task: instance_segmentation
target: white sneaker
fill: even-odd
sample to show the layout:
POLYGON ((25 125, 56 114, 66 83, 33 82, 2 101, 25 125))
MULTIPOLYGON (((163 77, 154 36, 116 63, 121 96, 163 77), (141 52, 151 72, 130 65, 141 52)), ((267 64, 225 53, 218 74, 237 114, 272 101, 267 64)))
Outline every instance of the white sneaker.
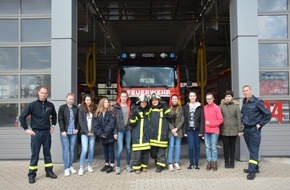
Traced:
POLYGON ((133 171, 130 165, 127 165, 126 167, 128 172, 132 172, 133 171))
POLYGON ((64 170, 64 176, 70 176, 70 172, 69 168, 68 168, 64 170))
POLYGON ((80 168, 78 172, 78 175, 82 176, 84 173, 84 169, 82 168, 80 168))
POLYGON ((117 166, 115 170, 115 171, 117 175, 120 174, 120 167, 117 166))
POLYGON ((89 173, 95 172, 94 171, 91 166, 87 166, 89 167, 87 168, 89 173))
POLYGON ((181 169, 178 163, 174 163, 175 168, 178 170, 180 170, 181 169))
POLYGON ((168 167, 169 171, 174 171, 174 168, 172 164, 169 164, 168 167))
POLYGON ((77 172, 72 166, 69 168, 72 174, 78 173, 77 172))

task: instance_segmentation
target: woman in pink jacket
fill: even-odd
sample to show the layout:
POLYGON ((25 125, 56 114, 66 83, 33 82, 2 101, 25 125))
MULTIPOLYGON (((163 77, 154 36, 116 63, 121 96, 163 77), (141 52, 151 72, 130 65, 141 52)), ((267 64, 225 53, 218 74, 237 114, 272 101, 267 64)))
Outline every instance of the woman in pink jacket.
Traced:
POLYGON ((217 160, 218 158, 217 143, 219 136, 220 130, 220 126, 223 122, 223 119, 220 107, 214 103, 214 97, 212 93, 207 93, 206 98, 207 105, 205 106, 204 107, 205 127, 205 131, 204 138, 205 136, 206 154, 206 158, 208 163, 206 169, 208 171, 212 169, 215 171, 217 170, 217 160))

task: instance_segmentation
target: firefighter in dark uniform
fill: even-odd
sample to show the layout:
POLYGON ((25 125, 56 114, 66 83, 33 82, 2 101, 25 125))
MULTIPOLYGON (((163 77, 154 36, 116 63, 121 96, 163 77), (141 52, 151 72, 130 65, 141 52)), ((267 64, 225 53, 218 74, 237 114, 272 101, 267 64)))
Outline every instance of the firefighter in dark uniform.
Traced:
POLYGON ((130 121, 132 129, 132 147, 133 155, 132 167, 136 174, 140 174, 141 170, 146 173, 149 160, 149 156, 150 146, 149 142, 150 138, 149 139, 150 134, 149 113, 148 104, 149 98, 145 95, 141 95, 136 103, 138 105, 137 106, 130 116, 130 121))
POLYGON ((54 127, 57 121, 57 116, 56 111, 54 106, 51 102, 47 101, 48 92, 48 88, 44 86, 39 86, 37 90, 38 92, 38 99, 28 104, 24 110, 21 114, 19 118, 21 125, 26 132, 31 136, 31 151, 32 153, 30 163, 28 176, 29 180, 29 183, 35 183, 36 173, 38 169, 38 164, 39 154, 42 144, 43 146, 43 150, 46 176, 54 179, 58 177, 53 173, 53 167, 50 150, 51 146, 51 135, 54 131, 54 127), (29 115, 31 118, 31 122, 29 129, 26 120, 29 115))
POLYGON ((150 153, 152 158, 155 159, 155 163, 157 167, 155 172, 160 173, 166 166, 166 151, 168 146, 169 128, 169 123, 168 119, 172 117, 174 113, 173 112, 165 101, 161 100, 160 96, 154 93, 151 96, 151 105, 149 110, 150 128, 150 143, 151 149, 150 153))
POLYGON ((242 116, 241 119, 244 126, 244 137, 250 156, 248 165, 248 169, 244 169, 244 173, 248 173, 247 178, 249 180, 253 180, 256 175, 254 174, 259 173, 259 150, 261 139, 261 128, 265 125, 270 121, 272 116, 270 111, 266 108, 265 108, 263 100, 259 99, 252 94, 252 90, 249 85, 245 85, 242 90, 244 96, 243 103, 241 111, 242 116))

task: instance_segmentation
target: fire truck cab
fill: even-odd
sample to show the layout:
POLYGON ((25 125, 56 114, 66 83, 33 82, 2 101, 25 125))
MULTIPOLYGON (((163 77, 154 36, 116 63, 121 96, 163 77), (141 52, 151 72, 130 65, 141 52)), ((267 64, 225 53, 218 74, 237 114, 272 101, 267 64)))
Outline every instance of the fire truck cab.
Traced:
POLYGON ((124 90, 127 91, 132 102, 136 102, 136 98, 143 94, 150 96, 153 93, 160 95, 164 101, 169 102, 170 98, 173 94, 177 94, 180 99, 180 88, 179 65, 177 64, 176 57, 174 53, 162 53, 159 55, 152 53, 145 53, 138 55, 134 54, 122 53, 120 63, 118 70, 117 77, 117 99, 120 95, 120 92, 124 90))

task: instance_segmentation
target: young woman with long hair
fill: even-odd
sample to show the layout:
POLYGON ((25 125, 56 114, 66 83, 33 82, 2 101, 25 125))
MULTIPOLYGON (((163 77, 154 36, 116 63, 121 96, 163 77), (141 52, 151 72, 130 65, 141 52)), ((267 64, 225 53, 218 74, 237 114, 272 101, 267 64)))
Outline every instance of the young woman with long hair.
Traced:
POLYGON ((88 151, 88 164, 87 168, 88 172, 93 172, 92 163, 92 161, 94 153, 95 137, 92 125, 93 115, 95 111, 95 108, 93 100, 89 95, 85 95, 83 98, 82 103, 80 107, 79 114, 79 123, 81 130, 81 138, 82 150, 80 158, 80 168, 78 174, 83 176, 84 172, 84 168, 85 158, 88 151))
POLYGON ((104 156, 105 160, 105 165, 101 170, 101 172, 104 172, 109 173, 113 171, 114 161, 115 161, 114 152, 114 140, 115 142, 114 136, 115 118, 112 111, 112 107, 111 107, 107 98, 102 98, 99 102, 97 109, 94 115, 94 130, 95 134, 99 137, 103 147, 104 156))

